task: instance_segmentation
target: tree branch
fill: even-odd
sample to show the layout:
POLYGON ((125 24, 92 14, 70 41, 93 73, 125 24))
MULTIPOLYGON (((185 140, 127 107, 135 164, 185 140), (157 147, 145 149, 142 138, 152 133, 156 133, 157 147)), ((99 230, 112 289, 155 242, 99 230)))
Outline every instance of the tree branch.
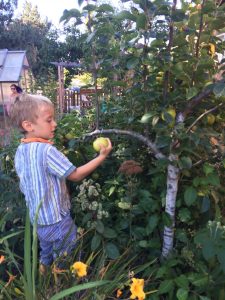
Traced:
POLYGON ((224 104, 225 103, 221 103, 215 107, 211 109, 206 111, 202 114, 190 125, 186 131, 186 133, 188 133, 196 123, 206 115, 216 110, 224 104))
POLYGON ((191 111, 192 113, 193 108, 201 102, 202 100, 203 99, 209 96, 212 92, 212 90, 210 89, 206 89, 204 90, 197 95, 192 98, 189 102, 186 108, 183 113, 184 117, 186 117, 191 111))
POLYGON ((91 137, 97 135, 108 134, 127 135, 137 139, 138 140, 144 144, 153 152, 154 156, 158 159, 165 158, 165 155, 158 150, 157 146, 146 137, 136 132, 131 131, 127 130, 113 129, 104 129, 100 130, 96 130, 90 133, 84 135, 84 138, 91 137))

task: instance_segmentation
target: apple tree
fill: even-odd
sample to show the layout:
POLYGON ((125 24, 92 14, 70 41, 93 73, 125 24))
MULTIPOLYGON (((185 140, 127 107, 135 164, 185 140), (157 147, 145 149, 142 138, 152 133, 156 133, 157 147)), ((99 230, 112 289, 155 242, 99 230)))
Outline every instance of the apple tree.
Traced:
POLYGON ((104 100, 96 93, 95 97, 96 111, 96 126, 94 131, 85 136, 88 137, 100 134, 129 137, 130 151, 135 155, 144 155, 143 163, 152 177, 150 188, 155 197, 160 199, 164 214, 164 228, 162 238, 162 257, 168 257, 174 247, 174 233, 178 242, 192 227, 199 228, 209 220, 214 219, 224 222, 224 205, 222 201, 225 193, 223 185, 224 179, 224 102, 225 98, 224 63, 222 57, 225 47, 225 43, 221 37, 225 31, 224 22, 225 5, 209 0, 182 1, 178 4, 176 0, 172 3, 168 1, 129 0, 124 2, 123 7, 119 10, 108 4, 99 4, 95 1, 79 1, 84 5, 81 12, 75 9, 65 12, 60 21, 74 20, 75 27, 85 24, 86 28, 79 41, 85 55, 83 59, 83 69, 93 74, 93 81, 97 92, 98 78, 104 78, 104 100))

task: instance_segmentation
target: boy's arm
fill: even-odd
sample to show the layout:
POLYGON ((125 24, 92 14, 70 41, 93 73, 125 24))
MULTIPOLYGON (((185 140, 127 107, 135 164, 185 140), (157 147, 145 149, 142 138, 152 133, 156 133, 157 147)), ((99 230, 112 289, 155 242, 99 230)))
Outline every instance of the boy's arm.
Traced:
POLYGON ((90 161, 86 164, 75 169, 67 178, 69 180, 74 181, 78 181, 82 180, 95 170, 106 158, 111 151, 112 149, 112 145, 110 140, 108 138, 108 145, 109 146, 105 147, 102 145, 100 145, 100 153, 97 157, 90 161))

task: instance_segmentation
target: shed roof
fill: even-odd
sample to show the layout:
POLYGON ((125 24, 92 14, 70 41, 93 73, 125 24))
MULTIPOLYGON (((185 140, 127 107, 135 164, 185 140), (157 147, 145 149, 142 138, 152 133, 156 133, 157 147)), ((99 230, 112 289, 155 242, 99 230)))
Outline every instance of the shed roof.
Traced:
POLYGON ((29 66, 26 56, 26 51, 10 51, 7 49, 4 49, 0 50, 0 82, 18 82, 20 78, 23 68, 28 68, 29 66))

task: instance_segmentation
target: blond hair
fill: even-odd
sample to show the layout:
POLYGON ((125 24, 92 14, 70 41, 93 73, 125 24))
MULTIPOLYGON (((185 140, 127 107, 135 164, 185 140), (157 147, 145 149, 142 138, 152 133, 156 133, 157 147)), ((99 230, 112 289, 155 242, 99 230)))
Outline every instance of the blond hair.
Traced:
POLYGON ((46 97, 41 95, 23 94, 21 96, 16 98, 15 102, 12 106, 10 110, 10 118, 14 126, 19 127, 20 131, 24 133, 24 129, 22 126, 23 121, 29 121, 35 123, 35 122, 38 117, 38 110, 41 105, 48 105, 53 106, 53 103, 46 97))

